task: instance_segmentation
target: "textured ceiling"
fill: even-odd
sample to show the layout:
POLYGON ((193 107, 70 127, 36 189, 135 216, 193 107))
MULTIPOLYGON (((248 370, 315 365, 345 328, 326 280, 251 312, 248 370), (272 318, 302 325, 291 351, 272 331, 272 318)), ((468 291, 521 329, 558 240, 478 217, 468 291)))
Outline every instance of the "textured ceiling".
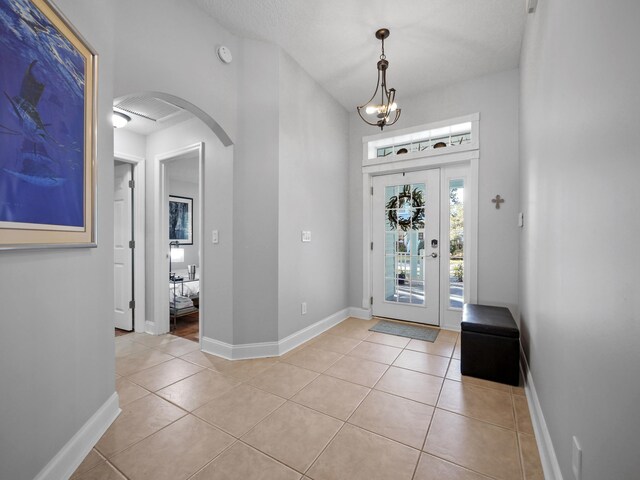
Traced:
POLYGON ((277 43, 346 108, 351 110, 368 99, 373 92, 376 76, 376 65, 380 52, 380 43, 373 35, 378 28, 387 27, 392 32, 385 44, 385 52, 389 61, 388 85, 397 89, 400 106, 403 98, 442 85, 517 67, 526 14, 524 0, 345 0, 192 0, 224 26, 237 35, 277 43))

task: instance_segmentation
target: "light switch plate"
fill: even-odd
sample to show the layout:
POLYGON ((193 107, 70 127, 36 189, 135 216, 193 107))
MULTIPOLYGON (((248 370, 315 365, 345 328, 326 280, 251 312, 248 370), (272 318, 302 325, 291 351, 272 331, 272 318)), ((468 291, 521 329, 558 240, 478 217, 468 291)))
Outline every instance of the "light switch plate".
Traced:
POLYGON ((212 233, 212 243, 214 244, 218 244, 219 242, 219 235, 218 230, 213 230, 212 233))
POLYGON ((311 231, 302 231, 302 242, 311 242, 311 231))
POLYGON ((523 227, 524 225, 523 213, 521 211, 518 215, 518 225, 519 227, 523 227))

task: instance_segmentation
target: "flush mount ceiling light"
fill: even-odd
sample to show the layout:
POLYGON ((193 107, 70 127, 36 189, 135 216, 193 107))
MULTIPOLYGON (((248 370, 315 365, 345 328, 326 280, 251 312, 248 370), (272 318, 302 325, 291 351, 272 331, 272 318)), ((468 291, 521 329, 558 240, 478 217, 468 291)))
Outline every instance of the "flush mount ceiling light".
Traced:
POLYGON ((364 104, 356 108, 361 118, 368 124, 374 126, 379 126, 382 131, 385 126, 393 125, 399 119, 401 112, 395 101, 395 96, 396 92, 394 88, 387 89, 386 74, 389 65, 384 52, 384 40, 388 37, 390 33, 388 29, 384 28, 378 30, 375 34, 376 38, 380 40, 382 45, 380 59, 377 63, 378 77, 376 88, 371 98, 364 104), (380 93, 380 103, 374 103, 379 91, 380 93), (363 110, 366 115, 363 115, 363 110))
POLYGON ((112 117, 112 121, 114 128, 120 128, 125 126, 132 119, 129 116, 117 111, 113 111, 112 117))

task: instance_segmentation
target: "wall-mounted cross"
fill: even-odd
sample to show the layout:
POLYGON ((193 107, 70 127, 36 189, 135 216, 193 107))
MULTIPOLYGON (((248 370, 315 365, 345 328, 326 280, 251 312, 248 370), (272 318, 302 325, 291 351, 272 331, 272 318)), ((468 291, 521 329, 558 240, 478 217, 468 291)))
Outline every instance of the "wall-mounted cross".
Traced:
POLYGON ((498 209, 500 208, 500 204, 505 202, 505 201, 500 195, 496 195, 496 197, 490 201, 492 201, 492 203, 495 203, 495 208, 498 209))

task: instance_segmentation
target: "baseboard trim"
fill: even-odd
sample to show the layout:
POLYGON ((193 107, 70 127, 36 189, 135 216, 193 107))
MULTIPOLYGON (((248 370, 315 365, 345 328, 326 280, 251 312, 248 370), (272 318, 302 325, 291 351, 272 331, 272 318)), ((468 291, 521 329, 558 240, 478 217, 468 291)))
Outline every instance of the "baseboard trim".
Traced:
POLYGON ((370 320, 372 317, 372 313, 371 309, 367 309, 356 307, 349 307, 348 310, 349 316, 357 318, 366 320, 370 320))
MULTIPOLYGON (((351 316, 356 317, 351 308, 346 308, 327 317, 288 336, 277 342, 268 342, 234 345, 207 337, 202 337, 201 342, 201 348, 203 352, 219 356, 229 360, 249 359, 256 358, 272 357, 282 355, 315 337, 343 321, 351 316)), ((354 309, 358 312, 365 309, 354 309)))
POLYGON ((522 348, 520 349, 522 374, 525 381, 525 390, 536 440, 544 473, 545 480, 563 480, 563 478, 551 438, 542 410, 537 394, 533 378, 530 371, 526 356, 522 348))
POLYGON ((34 480, 57 480, 69 478, 120 413, 118 393, 114 392, 109 398, 76 433, 67 443, 39 473, 34 480))
POLYGON ((144 333, 150 334, 152 335, 156 335, 156 329, 155 322, 153 321, 145 320, 144 327, 144 333))
POLYGON ((282 355, 302 344, 308 341, 350 317, 351 308, 345 308, 311 325, 288 336, 278 342, 279 346, 279 355, 282 355))

